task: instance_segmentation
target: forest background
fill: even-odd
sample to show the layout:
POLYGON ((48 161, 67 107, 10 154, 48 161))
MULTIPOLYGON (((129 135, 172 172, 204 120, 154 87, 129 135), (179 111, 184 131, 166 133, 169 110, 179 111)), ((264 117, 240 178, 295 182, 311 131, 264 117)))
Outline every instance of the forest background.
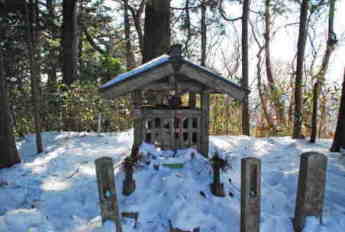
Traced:
MULTIPOLYGON (((129 95, 113 100, 103 99, 98 92, 98 87, 115 76, 142 64, 144 42, 145 0, 30 0, 24 6, 17 0, 11 1, 1 0, 0 5, 0 61, 1 79, 5 81, 5 85, 9 98, 9 121, 17 138, 33 133, 44 131, 97 131, 101 118, 103 131, 122 131, 132 127, 132 105, 129 95)), ((295 101, 296 63, 298 56, 298 33, 300 26, 300 12, 304 2, 308 2, 306 49, 304 56, 302 87, 301 136, 310 136, 316 123, 316 137, 329 138, 334 135, 340 101, 342 71, 344 57, 345 21, 341 13, 345 11, 345 2, 340 0, 299 1, 295 0, 263 0, 251 2, 249 13, 249 35, 248 39, 249 61, 249 107, 251 136, 284 136, 293 134, 293 124, 296 117, 295 101)), ((197 63, 204 64, 209 68, 218 72, 231 81, 241 84, 242 76, 241 28, 242 24, 242 1, 232 0, 180 0, 169 2, 171 44, 179 43, 183 45, 185 57, 197 63)), ((242 114, 241 103, 223 95, 213 95, 211 97, 210 134, 242 134, 242 114)))

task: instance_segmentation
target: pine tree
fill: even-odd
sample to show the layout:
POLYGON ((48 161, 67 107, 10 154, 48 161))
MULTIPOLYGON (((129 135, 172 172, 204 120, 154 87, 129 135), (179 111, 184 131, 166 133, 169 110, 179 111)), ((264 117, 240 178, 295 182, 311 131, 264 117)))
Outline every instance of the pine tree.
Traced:
POLYGON ((0 51, 0 110, 0 148, 1 146, 0 153, 0 168, 10 167, 15 164, 20 162, 20 157, 17 150, 15 140, 12 129, 12 124, 10 118, 10 113, 8 93, 6 84, 4 68, 4 63, 2 51, 0 51))

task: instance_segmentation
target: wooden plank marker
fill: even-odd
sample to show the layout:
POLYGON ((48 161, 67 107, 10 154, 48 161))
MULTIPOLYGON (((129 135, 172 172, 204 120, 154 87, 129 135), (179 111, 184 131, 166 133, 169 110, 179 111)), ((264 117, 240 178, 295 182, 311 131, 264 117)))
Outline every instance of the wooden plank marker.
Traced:
POLYGON ((98 186, 100 203, 102 220, 103 224, 107 220, 113 221, 116 225, 116 232, 123 232, 121 227, 119 210, 117 200, 116 192, 116 188, 114 175, 113 160, 109 157, 102 157, 95 161, 96 168, 97 182, 98 186))
POLYGON ((303 230, 305 224, 305 220, 307 216, 314 216, 319 217, 321 224, 322 222, 322 212, 324 200, 324 196, 326 179, 327 161, 327 157, 321 153, 315 152, 306 152, 301 155, 300 168, 299 172, 298 185, 298 189, 296 198, 295 215, 293 222, 295 231, 299 232, 303 230))
POLYGON ((225 167, 225 161, 217 156, 219 155, 217 154, 215 154, 211 161, 212 161, 213 175, 213 183, 211 183, 210 187, 213 194, 213 195, 221 197, 225 197, 224 185, 225 184, 221 183, 220 176, 220 170, 225 167))
POLYGON ((261 195, 261 161, 258 159, 249 157, 241 160, 241 232, 260 232, 260 211, 261 203, 260 205, 261 195))
POLYGON ((135 180, 133 178, 133 174, 134 170, 133 166, 135 165, 135 160, 131 157, 127 157, 124 162, 125 178, 123 182, 123 194, 127 196, 128 196, 134 192, 136 188, 135 180))

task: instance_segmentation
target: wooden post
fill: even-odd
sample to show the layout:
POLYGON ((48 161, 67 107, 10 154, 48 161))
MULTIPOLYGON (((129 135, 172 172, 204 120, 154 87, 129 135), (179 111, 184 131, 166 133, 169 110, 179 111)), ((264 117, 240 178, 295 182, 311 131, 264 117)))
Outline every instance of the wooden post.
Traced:
POLYGON ((124 165, 125 174, 125 178, 123 182, 123 194, 127 196, 134 192, 136 187, 135 181, 133 178, 133 168, 135 160, 131 157, 127 157, 125 160, 124 165))
POLYGON ((132 99, 134 106, 134 130, 134 147, 138 146, 138 148, 143 141, 142 123, 142 119, 140 114, 141 112, 142 98, 142 94, 140 90, 135 90, 132 95, 132 99))
POLYGON ((213 177, 213 183, 209 186, 211 187, 211 191, 215 196, 224 197, 225 195, 224 189, 224 185, 220 180, 220 169, 224 167, 225 165, 225 161, 219 158, 217 154, 212 158, 213 177))
POLYGON ((261 161, 256 158, 245 158, 241 160, 241 232, 260 232, 260 213, 261 187, 261 161))
POLYGON ((201 119, 201 126, 200 130, 201 130, 200 152, 206 157, 208 157, 209 145, 209 94, 204 92, 203 92, 200 94, 201 98, 201 108, 202 112, 201 119))
POLYGON ((102 114, 100 113, 99 112, 98 117, 97 122, 98 120, 97 126, 98 124, 97 129, 97 133, 101 133, 102 129, 102 114))
POLYGON ((189 95, 189 107, 193 109, 195 108, 196 104, 196 94, 192 92, 190 92, 189 95))
POLYGON ((321 153, 315 152, 306 152, 301 155, 300 168, 299 173, 298 186, 298 190, 296 198, 295 215, 293 222, 294 222, 294 227, 296 232, 302 231, 304 227, 305 221, 306 216, 315 216, 319 217, 321 223, 325 188, 326 177, 327 163, 327 157, 321 153))
POLYGON ((118 206, 116 192, 116 187, 114 175, 113 160, 109 157, 102 157, 95 161, 96 168, 97 182, 98 186, 100 203, 102 219, 102 222, 105 222, 107 220, 112 220, 116 225, 116 232, 122 232, 120 220, 120 216, 118 206))

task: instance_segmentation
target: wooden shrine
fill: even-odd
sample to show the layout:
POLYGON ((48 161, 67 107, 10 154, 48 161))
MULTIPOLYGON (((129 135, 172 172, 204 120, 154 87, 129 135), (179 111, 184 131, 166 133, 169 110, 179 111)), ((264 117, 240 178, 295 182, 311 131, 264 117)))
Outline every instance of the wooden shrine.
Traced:
POLYGON ((249 93, 249 91, 222 77, 208 69, 202 66, 194 64, 181 56, 181 45, 175 45, 170 50, 168 54, 165 54, 126 73, 121 74, 100 87, 100 90, 104 97, 109 98, 114 98, 125 95, 130 93, 134 104, 134 145, 139 145, 143 142, 152 143, 164 149, 177 149, 191 147, 198 149, 203 155, 208 156, 209 136, 208 130, 209 126, 209 108, 210 104, 209 99, 210 94, 227 94, 240 101, 249 93), (188 101, 183 104, 182 96, 188 97, 188 101))

